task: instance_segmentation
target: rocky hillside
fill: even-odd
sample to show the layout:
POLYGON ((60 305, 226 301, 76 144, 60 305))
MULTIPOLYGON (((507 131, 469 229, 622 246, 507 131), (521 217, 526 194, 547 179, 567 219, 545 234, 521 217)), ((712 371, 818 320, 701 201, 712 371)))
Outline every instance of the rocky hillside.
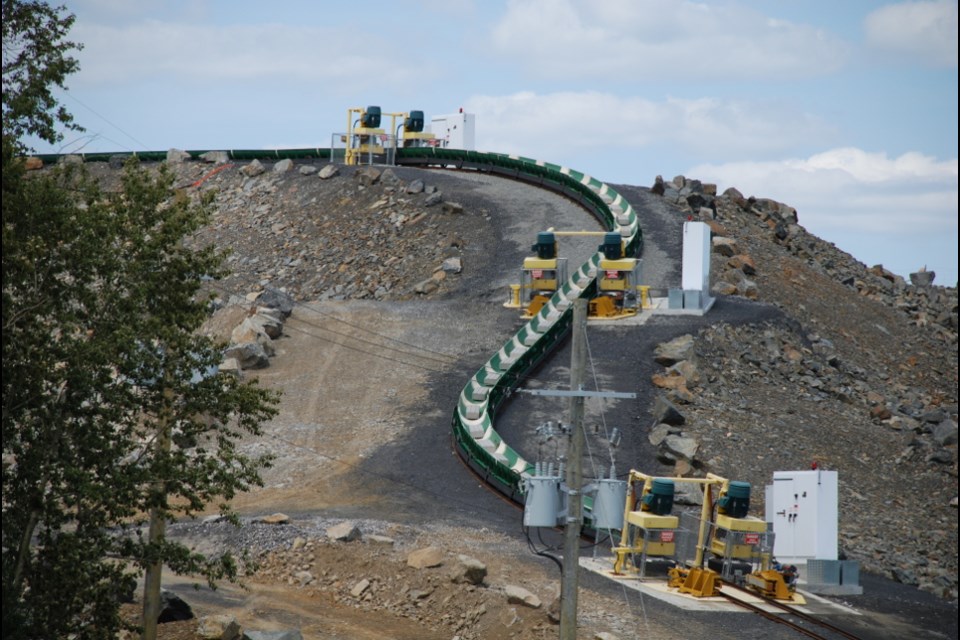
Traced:
POLYGON ((868 267, 802 228, 794 208, 768 199, 746 198, 734 188, 717 196, 714 187, 680 177, 666 183, 658 179, 653 188, 682 212, 702 219, 713 228, 713 291, 718 295, 741 295, 769 302, 784 310, 782 320, 741 326, 715 325, 659 349, 657 360, 666 368, 653 379, 682 415, 655 427, 650 436, 667 460, 677 460, 682 467, 747 478, 756 486, 765 486, 775 470, 818 466, 840 471, 841 551, 870 570, 955 600, 957 591, 957 289, 932 285, 930 273, 912 274, 910 283, 879 266, 868 267), (684 457, 662 446, 667 435, 685 435, 696 454, 684 457))
MULTIPOLYGON (((656 197, 680 220, 693 215, 713 228, 713 290, 721 299, 750 298, 772 310, 763 321, 732 324, 715 322, 651 350, 660 368, 648 383, 658 394, 648 435, 666 472, 697 475, 711 472, 765 486, 774 470, 807 468, 813 463, 840 471, 841 551, 870 571, 957 601, 957 289, 938 286, 923 272, 907 282, 879 266, 869 267, 804 230, 793 207, 770 200, 745 196, 732 188, 718 195, 715 187, 679 176, 668 182, 658 178, 651 188, 623 187, 643 201, 656 197)), ((230 277, 216 284, 222 305, 220 334, 246 335, 245 340, 268 344, 283 327, 250 326, 253 317, 277 323, 277 314, 261 307, 269 297, 288 311, 294 302, 367 300, 385 303, 421 298, 449 299, 469 295, 474 302, 501 303, 506 291, 477 279, 467 288, 473 246, 495 247, 510 230, 495 228, 495 217, 481 205, 459 204, 443 172, 305 164, 185 160, 172 153, 170 159, 184 193, 212 201, 212 222, 192 241, 230 249, 230 277)), ((446 549, 447 565, 433 578, 403 567, 408 557, 393 553, 381 572, 370 566, 387 553, 338 543, 333 554, 325 541, 307 538, 283 547, 255 545, 249 550, 262 556, 263 579, 301 592, 309 587, 338 605, 427 621, 465 638, 484 637, 492 610, 507 618, 518 610, 528 622, 505 633, 544 628, 551 623, 544 611, 533 618, 502 598, 505 582, 491 589, 439 577, 458 562, 455 542, 446 549), (329 569, 309 554, 328 559, 344 553, 370 570, 329 569), (441 585, 444 601, 439 610, 417 596, 441 585)), ((116 168, 91 166, 109 187, 116 179, 116 168)), ((755 512, 762 513, 762 491, 754 491, 755 512)), ((270 366, 269 349, 253 366, 270 366)), ((643 202, 634 204, 643 225, 643 202)))

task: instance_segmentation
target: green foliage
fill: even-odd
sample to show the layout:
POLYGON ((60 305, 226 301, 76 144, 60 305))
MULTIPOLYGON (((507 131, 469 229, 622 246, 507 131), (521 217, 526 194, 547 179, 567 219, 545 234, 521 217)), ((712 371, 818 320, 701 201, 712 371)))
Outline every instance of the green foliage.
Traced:
POLYGON ((74 15, 64 15, 65 7, 52 7, 45 2, 34 0, 2 0, 2 118, 3 134, 18 142, 26 135, 34 135, 50 143, 58 142, 63 137, 55 128, 57 122, 71 129, 79 129, 73 122, 72 116, 55 100, 51 90, 53 86, 64 88, 65 77, 79 69, 79 62, 68 53, 82 46, 64 39, 74 21, 74 15))
POLYGON ((139 532, 146 513, 157 507, 169 520, 227 500, 260 482, 259 471, 268 461, 247 456, 237 447, 242 439, 260 434, 260 424, 274 414, 275 395, 257 386, 217 372, 223 348, 197 332, 208 311, 201 283, 220 274, 221 257, 215 251, 189 249, 183 241, 205 222, 205 212, 185 197, 174 197, 171 174, 162 169, 154 176, 134 164, 127 167, 120 192, 104 194, 78 171, 66 168, 27 177, 6 134, 3 146, 2 367, 3 507, 3 637, 115 637, 118 603, 143 568, 159 557, 175 572, 201 573, 211 579, 235 577, 238 565, 233 557, 205 558, 165 539, 151 545, 139 532))

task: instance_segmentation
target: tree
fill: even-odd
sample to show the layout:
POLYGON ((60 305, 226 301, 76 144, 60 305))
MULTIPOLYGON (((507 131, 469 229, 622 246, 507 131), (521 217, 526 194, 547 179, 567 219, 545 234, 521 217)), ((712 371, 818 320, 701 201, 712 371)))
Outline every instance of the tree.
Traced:
POLYGON ((3 637, 111 637, 118 624, 118 603, 144 568, 163 561, 176 572, 198 572, 212 579, 235 576, 237 567, 231 556, 208 559, 162 537, 149 541, 139 533, 144 514, 154 511, 163 521, 194 512, 258 483, 263 461, 246 455, 236 447, 244 436, 260 434, 260 423, 273 414, 274 395, 217 370, 223 348, 197 332, 208 311, 200 292, 203 279, 219 275, 220 256, 212 250, 189 250, 182 241, 204 221, 203 212, 184 197, 170 197, 172 176, 162 169, 156 177, 133 165, 126 171, 122 192, 107 195, 69 170, 26 179, 5 142, 3 165, 3 417, 3 637))
POLYGON ((68 128, 81 129, 73 123, 73 117, 53 98, 52 87, 65 88, 65 78, 79 69, 79 62, 68 53, 82 46, 64 39, 75 19, 73 15, 65 13, 65 7, 52 7, 45 2, 18 0, 2 0, 2 117, 3 135, 18 143, 26 135, 34 135, 52 144, 63 138, 56 128, 58 122, 68 128))
POLYGON ((221 257, 214 249, 193 250, 186 239, 206 221, 206 206, 172 190, 173 176, 163 168, 153 174, 131 163, 119 191, 105 194, 79 170, 66 166, 27 177, 20 154, 24 134, 56 139, 55 122, 71 123, 48 92, 76 67, 64 54, 76 45, 62 41, 72 19, 42 3, 3 1, 2 298, 2 558, 3 638, 114 638, 120 625, 119 604, 131 592, 139 575, 164 564, 179 573, 199 574, 212 581, 237 576, 238 562, 229 554, 208 558, 159 535, 143 536, 142 525, 148 513, 161 523, 221 503, 260 482, 259 472, 269 460, 247 456, 239 445, 275 413, 276 396, 252 383, 218 372, 223 348, 197 332, 208 313, 202 282, 221 275, 221 257), (8 34, 15 53, 8 63, 8 34))

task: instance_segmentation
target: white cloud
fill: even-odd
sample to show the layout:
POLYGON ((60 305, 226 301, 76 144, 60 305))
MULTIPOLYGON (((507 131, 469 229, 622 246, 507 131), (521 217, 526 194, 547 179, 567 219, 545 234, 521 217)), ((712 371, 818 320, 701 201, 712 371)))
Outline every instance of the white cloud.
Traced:
POLYGON ((263 83, 279 80, 319 83, 333 81, 352 85, 376 83, 398 85, 412 81, 424 70, 405 63, 393 53, 385 42, 378 49, 375 38, 358 51, 355 38, 348 30, 281 24, 211 26, 155 21, 149 21, 121 27, 79 22, 70 36, 86 44, 79 56, 82 72, 72 84, 76 86, 105 85, 119 86, 162 77, 169 87, 181 82, 205 84, 234 83, 253 81, 263 83))
POLYGON ((485 149, 515 153, 546 159, 570 155, 579 151, 639 149, 646 146, 665 143, 705 152, 722 150, 733 157, 778 151, 828 135, 831 129, 812 116, 798 111, 791 105, 722 100, 713 98, 652 100, 636 97, 621 97, 608 93, 589 91, 542 94, 524 92, 503 96, 480 95, 471 97, 466 103, 467 109, 476 114, 482 125, 478 132, 478 146, 485 149))
POLYGON ((805 158, 770 162, 744 162, 697 166, 688 170, 687 175, 718 184, 720 190, 733 185, 747 196, 768 197, 796 207, 801 224, 809 231, 849 252, 868 265, 881 264, 904 277, 924 265, 937 272, 937 281, 950 285, 956 282, 958 259, 958 159, 939 160, 914 151, 892 158, 883 153, 873 153, 853 148, 838 148, 805 158))
POLYGON ((866 18, 864 24, 868 44, 879 50, 924 61, 937 66, 958 67, 958 5, 956 0, 940 0, 935 1, 911 2, 889 5, 873 11, 866 18))
POLYGON ((848 251, 857 246, 857 257, 870 263, 882 263, 903 275, 925 263, 939 264, 938 272, 952 282, 956 280, 958 215, 958 159, 939 160, 913 151, 891 159, 884 153, 874 153, 852 148, 838 148, 805 158, 768 162, 746 162, 700 165, 690 169, 687 175, 718 184, 719 191, 733 185, 747 196, 768 197, 794 206, 798 211, 800 223, 810 231, 848 251), (868 254, 879 249, 864 241, 866 237, 885 240, 884 250, 874 255, 868 254), (920 248, 918 253, 897 252, 897 241, 920 248))
POLYGON ((850 47, 836 36, 813 26, 774 20, 735 3, 707 4, 669 0, 511 0, 504 16, 493 30, 492 41, 497 52, 531 68, 536 74, 549 77, 617 78, 626 83, 636 78, 673 77, 708 79, 731 77, 738 79, 817 75, 832 72, 844 64, 850 47))

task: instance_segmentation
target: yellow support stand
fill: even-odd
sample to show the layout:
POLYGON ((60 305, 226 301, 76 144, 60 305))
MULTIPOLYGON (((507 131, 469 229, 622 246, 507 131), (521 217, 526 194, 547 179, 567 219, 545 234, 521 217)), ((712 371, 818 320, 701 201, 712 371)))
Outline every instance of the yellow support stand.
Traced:
POLYGON ((640 305, 640 309, 648 309, 652 307, 652 304, 650 299, 649 292, 650 287, 647 285, 638 285, 637 288, 640 305))
POLYGON ((509 308, 520 309, 520 288, 521 288, 519 284, 510 284, 510 297, 508 302, 504 303, 503 307, 509 308))

